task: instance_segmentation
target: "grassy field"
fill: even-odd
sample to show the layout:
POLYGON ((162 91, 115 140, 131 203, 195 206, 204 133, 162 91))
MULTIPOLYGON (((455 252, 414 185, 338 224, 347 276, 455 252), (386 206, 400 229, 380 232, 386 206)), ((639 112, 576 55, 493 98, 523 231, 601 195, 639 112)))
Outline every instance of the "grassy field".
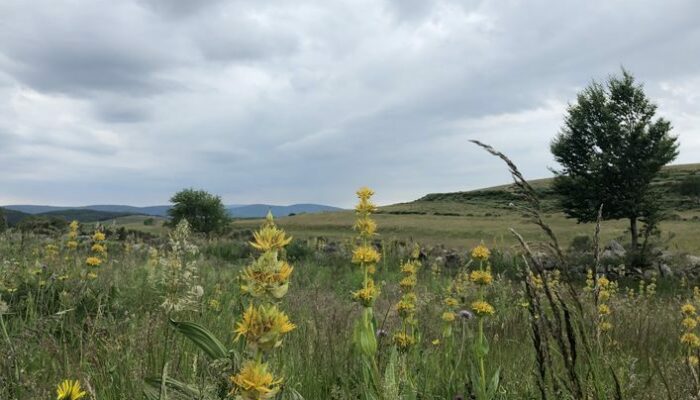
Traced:
MULTIPOLYGON (((700 277, 680 270, 673 276, 570 275, 567 258, 557 262, 552 270, 543 270, 533 258, 526 265, 520 255, 527 255, 507 230, 514 227, 533 247, 544 248, 547 237, 510 204, 515 201, 508 185, 471 192, 428 195, 418 201, 381 207, 372 217, 379 230, 365 220, 362 241, 353 227, 358 221, 354 211, 289 216, 276 219, 276 223, 295 238, 288 244, 283 233, 270 225, 258 232, 255 249, 249 243, 253 231, 265 226, 265 220, 235 220, 231 225, 242 235, 196 236, 164 225, 165 219, 133 216, 73 227, 71 231, 36 234, 10 230, 0 235, 0 399, 14 400, 56 398, 57 385, 67 379, 80 381, 85 399, 210 400, 308 400, 569 399, 700 399, 700 315, 700 277), (470 250, 483 242, 492 252, 474 251, 462 265, 450 266, 438 257, 414 258, 410 243, 470 250), (376 238, 388 244, 404 241, 410 245, 382 246, 379 253, 372 244, 376 238), (342 243, 330 252, 321 239, 336 239, 342 243), (150 235, 127 235, 128 230, 146 231, 150 235), (92 233, 98 227, 107 233, 92 233)), ((692 202, 672 210, 657 244, 679 252, 700 253, 700 209, 692 202)), ((546 201, 545 217, 565 247, 578 235, 593 235, 592 224, 577 224, 557 211, 545 180, 534 182, 546 201)), ((626 240, 625 221, 603 222, 601 238, 626 240)), ((696 170, 678 167, 657 183, 673 193, 674 183, 696 170)), ((666 197, 666 207, 689 200, 675 195, 666 197)))
MULTIPOLYGON (((530 240, 538 241, 543 239, 542 233, 512 206, 521 202, 509 184, 485 189, 466 192, 431 194, 415 201, 381 207, 376 218, 382 228, 381 237, 387 240, 413 240, 427 244, 441 244, 456 248, 470 248, 482 241, 497 247, 510 247, 516 243, 508 228, 513 228, 530 240)), ((700 176, 700 163, 665 167, 653 184, 664 193, 661 201, 668 217, 661 225, 662 236, 658 239, 661 246, 682 252, 700 254, 700 199, 680 194, 677 189, 679 183, 691 176, 700 176)), ((353 233, 348 228, 353 225, 354 212, 341 212, 301 215, 288 217, 280 216, 278 223, 298 238, 325 237, 346 238, 353 233)), ((565 246, 578 235, 593 235, 594 224, 578 224, 557 210, 556 198, 550 189, 551 179, 540 179, 531 181, 533 187, 540 192, 547 222, 551 224, 565 246)), ((627 221, 603 221, 601 237, 606 241, 613 239, 627 240, 627 221)), ((260 224, 260 220, 237 220, 232 224, 239 229, 252 229, 260 224)))
MULTIPOLYGON (((514 237, 509 233, 509 228, 513 228, 530 240, 537 241, 545 238, 540 230, 520 214, 511 210, 452 202, 415 202, 384 207, 376 217, 377 221, 382 227, 380 238, 387 240, 413 240, 426 244, 435 245, 439 244, 460 249, 470 248, 482 241, 496 247, 510 247, 516 244, 514 237), (439 215, 435 213, 459 213, 460 215, 439 215), (410 214, 410 212, 424 212, 428 214, 410 214), (389 212, 401 212, 406 214, 393 214, 389 212)), ((349 228, 353 225, 354 211, 301 215, 278 218, 279 224, 295 236, 301 238, 317 237, 348 238, 353 234, 349 228)), ((661 223, 662 239, 665 246, 678 251, 700 254, 700 210, 690 210, 677 213, 680 219, 661 223)), ((578 235, 593 235, 594 224, 579 224, 560 213, 550 213, 546 218, 566 246, 578 235)), ((627 240, 627 221, 605 221, 602 225, 602 239, 606 241, 613 239, 627 240)), ((232 224, 239 229, 252 229, 260 224, 261 220, 238 220, 232 224)))
MULTIPOLYGON (((15 233, 0 235, 0 289, 2 333, 0 352, 0 399, 55 398, 55 386, 64 379, 79 379, 88 399, 262 399, 268 397, 226 397, 236 387, 230 378, 239 372, 244 359, 253 356, 234 331, 251 299, 243 290, 241 270, 262 254, 256 250, 240 256, 222 250, 247 246, 246 241, 179 239, 175 242, 121 242, 108 235, 107 240, 82 239, 75 250, 68 246, 69 236, 38 236, 20 241, 15 233), (217 361, 175 329, 168 319, 195 322, 210 330, 230 352, 217 361), (104 261, 97 267, 85 266, 86 258, 97 255, 104 261), (95 253, 94 243, 105 243, 107 254, 95 253), (162 387, 156 379, 166 376, 170 383, 162 387)), ((479 268, 477 263, 459 270, 431 269, 432 260, 425 260, 415 273, 414 345, 399 353, 392 335, 405 329, 396 306, 402 299, 405 253, 386 253, 373 276, 381 290, 372 305, 375 328, 388 334, 377 336, 378 347, 371 357, 377 379, 370 389, 353 332, 364 307, 352 302, 350 293, 363 285, 362 271, 343 253, 328 256, 299 240, 292 242, 287 259, 294 267, 288 293, 276 303, 295 325, 278 348, 263 357, 275 376, 285 380, 277 399, 451 399, 474 392, 479 380, 472 372, 482 359, 484 375, 501 377, 490 399, 538 399, 538 351, 531 338, 534 319, 529 307, 535 300, 547 303, 540 281, 517 274, 522 266, 492 254, 493 281, 483 288, 470 281, 468 273, 479 268), (477 299, 484 299, 494 307, 495 315, 447 322, 445 310, 469 310, 477 299), (490 345, 486 353, 475 347, 482 333, 490 345), (536 297, 529 299, 524 282, 530 282, 536 297), (453 296, 455 303, 446 309, 446 297, 453 296)), ((588 293, 577 283, 582 309, 575 322, 594 347, 580 351, 576 375, 585 397, 568 396, 562 387, 555 398, 609 399, 619 389, 627 399, 692 399, 698 388, 683 360, 687 353, 679 338, 682 333, 680 305, 688 300, 700 308, 691 286, 662 280, 600 286, 607 292, 606 298, 588 293), (597 303, 603 300, 609 309, 601 315, 597 303), (601 331, 603 322, 614 320, 614 326, 601 331)), ((318 231, 350 234, 352 212, 318 216, 301 216, 281 220, 292 229, 297 220, 310 227, 309 217, 332 222, 318 231)), ((395 234, 389 222, 399 217, 403 227, 411 217, 454 221, 455 226, 436 228, 433 238, 437 240, 440 229, 460 230, 462 218, 379 214, 376 218, 383 236, 395 234)), ((566 366, 557 360, 557 344, 552 338, 552 379, 566 379, 566 366)), ((566 304, 573 300, 561 283, 550 282, 566 304)), ((455 243, 481 239, 474 232, 471 238, 454 237, 455 243)), ((548 308, 541 318, 553 318, 548 308)), ((547 380, 550 390, 557 386, 547 380)))

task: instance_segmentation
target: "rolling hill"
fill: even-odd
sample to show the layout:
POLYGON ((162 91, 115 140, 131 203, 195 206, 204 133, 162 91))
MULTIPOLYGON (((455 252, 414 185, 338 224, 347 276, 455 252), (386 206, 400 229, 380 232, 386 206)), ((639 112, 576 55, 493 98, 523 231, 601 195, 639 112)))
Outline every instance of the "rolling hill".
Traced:
MULTIPOLYGON (((416 240, 423 244, 443 245, 456 248, 469 248, 483 241, 492 246, 499 247, 517 245, 508 228, 514 228, 528 240, 541 241, 545 239, 540 229, 510 204, 521 201, 511 184, 475 190, 449 193, 435 193, 426 195, 414 201, 380 207, 375 218, 378 225, 379 238, 386 240, 416 240)), ((700 177, 700 163, 666 167, 654 183, 665 193, 662 198, 663 206, 671 217, 660 224, 664 239, 674 236, 669 245, 678 250, 700 255, 700 197, 681 193, 681 184, 691 177, 700 177)), ((324 237, 346 240, 356 234, 352 228, 356 214, 350 210, 318 214, 306 214, 279 218, 277 223, 297 239, 324 237)), ((544 209, 544 216, 564 245, 568 245, 576 236, 593 234, 594 224, 578 224, 575 220, 567 218, 558 208, 556 195, 551 190, 551 179, 536 179, 529 182, 540 193, 544 209)), ((627 221, 612 220, 602 222, 601 237, 603 241, 614 239, 627 240, 627 221)), ((234 221, 234 227, 249 230, 256 229, 262 221, 253 219, 234 221)))

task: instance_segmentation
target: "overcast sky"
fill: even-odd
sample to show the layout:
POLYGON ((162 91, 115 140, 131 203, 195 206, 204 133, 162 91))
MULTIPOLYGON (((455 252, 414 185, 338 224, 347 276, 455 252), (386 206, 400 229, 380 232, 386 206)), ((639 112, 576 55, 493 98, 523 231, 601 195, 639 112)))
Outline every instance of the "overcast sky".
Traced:
POLYGON ((380 204, 412 200, 430 192, 456 191, 504 183, 510 179, 503 164, 468 142, 478 138, 509 154, 530 178, 549 176, 547 167, 555 167, 548 144, 559 129, 566 106, 591 79, 602 80, 625 66, 644 84, 648 95, 659 105, 659 115, 671 120, 682 146, 676 163, 700 162, 700 0, 508 1, 354 0, 341 1, 93 0, 1 0, 0 5, 0 204, 23 203, 63 205, 110 203, 141 205, 165 204, 172 193, 183 187, 202 188, 222 196, 226 203, 273 203, 315 202, 341 206, 354 204, 354 189, 365 184, 375 189, 380 204))

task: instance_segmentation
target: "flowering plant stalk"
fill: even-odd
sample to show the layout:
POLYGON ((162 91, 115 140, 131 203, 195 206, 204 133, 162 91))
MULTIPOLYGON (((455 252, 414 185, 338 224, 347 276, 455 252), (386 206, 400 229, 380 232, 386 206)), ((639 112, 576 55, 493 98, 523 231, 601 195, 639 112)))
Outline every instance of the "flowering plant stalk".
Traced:
POLYGON ((284 336, 296 328, 285 313, 278 306, 279 301, 286 295, 293 268, 285 261, 279 258, 279 253, 293 239, 275 225, 272 214, 268 213, 266 220, 261 229, 254 233, 253 240, 250 245, 263 253, 252 264, 243 270, 241 276, 243 293, 249 297, 249 303, 242 318, 236 325, 235 331, 237 335, 236 340, 244 339, 248 356, 237 373, 229 377, 233 387, 230 393, 236 400, 261 400, 275 398, 280 391, 283 379, 274 375, 267 360, 271 352, 282 344, 284 336))
POLYGON ((477 371, 472 370, 472 384, 474 388, 474 394, 478 400, 489 400, 494 398, 499 385, 499 381, 500 369, 497 370, 487 383, 485 360, 489 350, 489 345, 484 333, 484 323, 485 319, 495 314, 495 308, 485 300, 485 288, 493 284, 493 277, 491 273, 489 261, 490 252, 487 247, 482 244, 471 250, 471 256, 479 265, 478 269, 473 270, 469 275, 469 280, 474 284, 478 286, 477 299, 471 305, 472 312, 478 317, 478 331, 474 351, 477 367, 477 371))
POLYGON ((371 240, 376 234, 376 223, 371 218, 371 214, 376 211, 376 205, 370 201, 374 193, 371 189, 364 187, 356 191, 359 201, 355 208, 357 217, 354 227, 359 235, 358 240, 352 255, 352 262, 360 266, 363 276, 362 288, 351 293, 352 299, 357 302, 363 307, 360 318, 356 323, 353 334, 353 343, 361 359, 362 378, 365 384, 365 398, 375 398, 378 375, 378 371, 375 357, 377 352, 377 343, 373 311, 373 305, 380 292, 374 280, 373 276, 376 271, 376 266, 380 259, 380 255, 372 245, 371 240))

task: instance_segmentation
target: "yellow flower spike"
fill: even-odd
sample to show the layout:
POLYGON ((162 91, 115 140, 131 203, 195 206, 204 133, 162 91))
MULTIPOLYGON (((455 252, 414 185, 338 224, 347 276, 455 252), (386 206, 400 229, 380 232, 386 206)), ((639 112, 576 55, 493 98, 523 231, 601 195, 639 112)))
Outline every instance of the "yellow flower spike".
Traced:
POLYGON ((376 234, 377 225, 375 221, 368 217, 363 217, 356 220, 354 227, 354 229, 358 231, 361 236, 369 238, 376 234))
POLYGON ((449 307, 455 307, 459 305, 459 301, 456 299, 452 297, 448 297, 443 300, 443 302, 444 304, 449 307))
POLYGON ((411 275, 416 274, 417 270, 417 266, 414 262, 408 262, 401 265, 401 271, 402 273, 411 275))
POLYGON ((699 360, 697 356, 694 356, 692 355, 687 357, 687 362, 692 366, 698 366, 699 360))
POLYGON ((97 267, 101 265, 102 261, 100 258, 92 256, 93 257, 88 257, 86 260, 86 264, 89 266, 93 267, 97 267))
POLYGON ((106 238, 105 234, 103 232, 99 231, 95 231, 94 235, 93 236, 93 241, 98 242, 104 241, 106 238))
POLYGON ((682 324, 683 327, 688 330, 693 330, 698 324, 698 323, 697 319, 691 317, 687 317, 683 319, 682 324))
POLYGON ((600 304, 598 307, 598 313, 601 315, 609 315, 611 311, 608 305, 606 304, 600 304))
POLYGON ((473 312, 478 316, 482 317, 483 316, 487 316, 495 314, 495 310, 494 307, 485 301, 476 301, 472 303, 471 307, 473 312))
POLYGON ((367 187, 361 187, 361 188, 357 190, 356 194, 360 200, 369 200, 375 193, 373 190, 367 187))
POLYGON ((474 259, 481 261, 487 261, 490 256, 490 251, 487 247, 482 244, 481 244, 473 249, 472 249, 471 253, 471 257, 474 259))
POLYGON ((605 332, 610 331, 613 327, 613 326, 610 322, 604 321, 605 322, 601 322, 599 326, 600 331, 605 332))
POLYGON ((404 332, 401 332, 394 335, 393 338, 394 342, 399 349, 400 350, 406 350, 412 346, 415 345, 416 341, 415 337, 404 332))
POLYGON ((598 278, 597 283, 599 287, 603 288, 607 288, 610 283, 610 282, 605 276, 601 276, 603 277, 598 278))
POLYGON ((67 242, 67 247, 72 250, 76 249, 78 246, 78 242, 74 240, 71 240, 67 242))
POLYGON ((402 280, 398 283, 402 289, 402 290, 407 291, 412 290, 417 284, 417 279, 414 275, 410 275, 400 279, 402 280))
POLYGON ((454 312, 448 311, 446 312, 444 312, 441 317, 443 321, 448 322, 452 322, 456 319, 456 315, 454 312))
POLYGON ((416 311, 416 306, 414 302, 409 299, 402 299, 395 306, 397 311, 402 318, 406 318, 416 311))
POLYGON ((276 227, 273 222, 269 222, 259 230, 253 234, 254 240, 249 244, 253 247, 259 250, 263 251, 280 250, 292 241, 292 236, 287 237, 285 231, 276 227))
POLYGON ((59 384, 56 390, 57 394, 57 400, 77 400, 86 396, 86 392, 82 391, 80 382, 77 380, 74 381, 70 380, 65 380, 59 384))
POLYGON ((273 399, 279 391, 282 379, 276 379, 268 369, 268 365, 260 361, 249 360, 244 363, 239 373, 229 378, 235 386, 230 394, 236 395, 245 400, 262 400, 273 399))
POLYGON ((243 269, 241 276, 244 283, 240 286, 242 290, 253 297, 258 297, 268 293, 275 298, 281 298, 287 293, 290 277, 294 268, 285 261, 278 260, 275 252, 265 252, 249 266, 243 269))
POLYGON ((95 243, 91 248, 91 251, 95 253, 101 254, 105 254, 106 252, 106 247, 103 245, 99 243, 95 243))
POLYGON ((680 339, 681 343, 690 347, 695 348, 700 347, 700 337, 698 337, 695 333, 689 332, 687 332, 682 335, 680 339))
POLYGON ((353 250, 352 262, 356 264, 375 264, 380 261, 380 256, 378 252, 372 246, 368 245, 362 245, 364 246, 359 246, 353 250))
POLYGON ((681 308, 682 313, 686 315, 695 315, 696 313, 696 309, 693 305, 689 303, 685 303, 681 308))
POLYGON ((369 307, 373 304, 375 299, 379 296, 379 290, 372 279, 368 279, 364 287, 358 290, 351 293, 354 300, 360 303, 365 307, 369 307))
POLYGON ((289 319, 285 313, 281 311, 274 305, 269 306, 261 305, 256 307, 251 304, 244 313, 242 321, 238 322, 235 331, 237 340, 241 337, 246 338, 246 344, 252 349, 269 350, 280 345, 285 334, 297 328, 289 319))
POLYGON ((488 271, 480 270, 475 270, 470 273, 469 278, 470 281, 479 285, 489 285, 493 282, 493 278, 492 274, 488 271))

